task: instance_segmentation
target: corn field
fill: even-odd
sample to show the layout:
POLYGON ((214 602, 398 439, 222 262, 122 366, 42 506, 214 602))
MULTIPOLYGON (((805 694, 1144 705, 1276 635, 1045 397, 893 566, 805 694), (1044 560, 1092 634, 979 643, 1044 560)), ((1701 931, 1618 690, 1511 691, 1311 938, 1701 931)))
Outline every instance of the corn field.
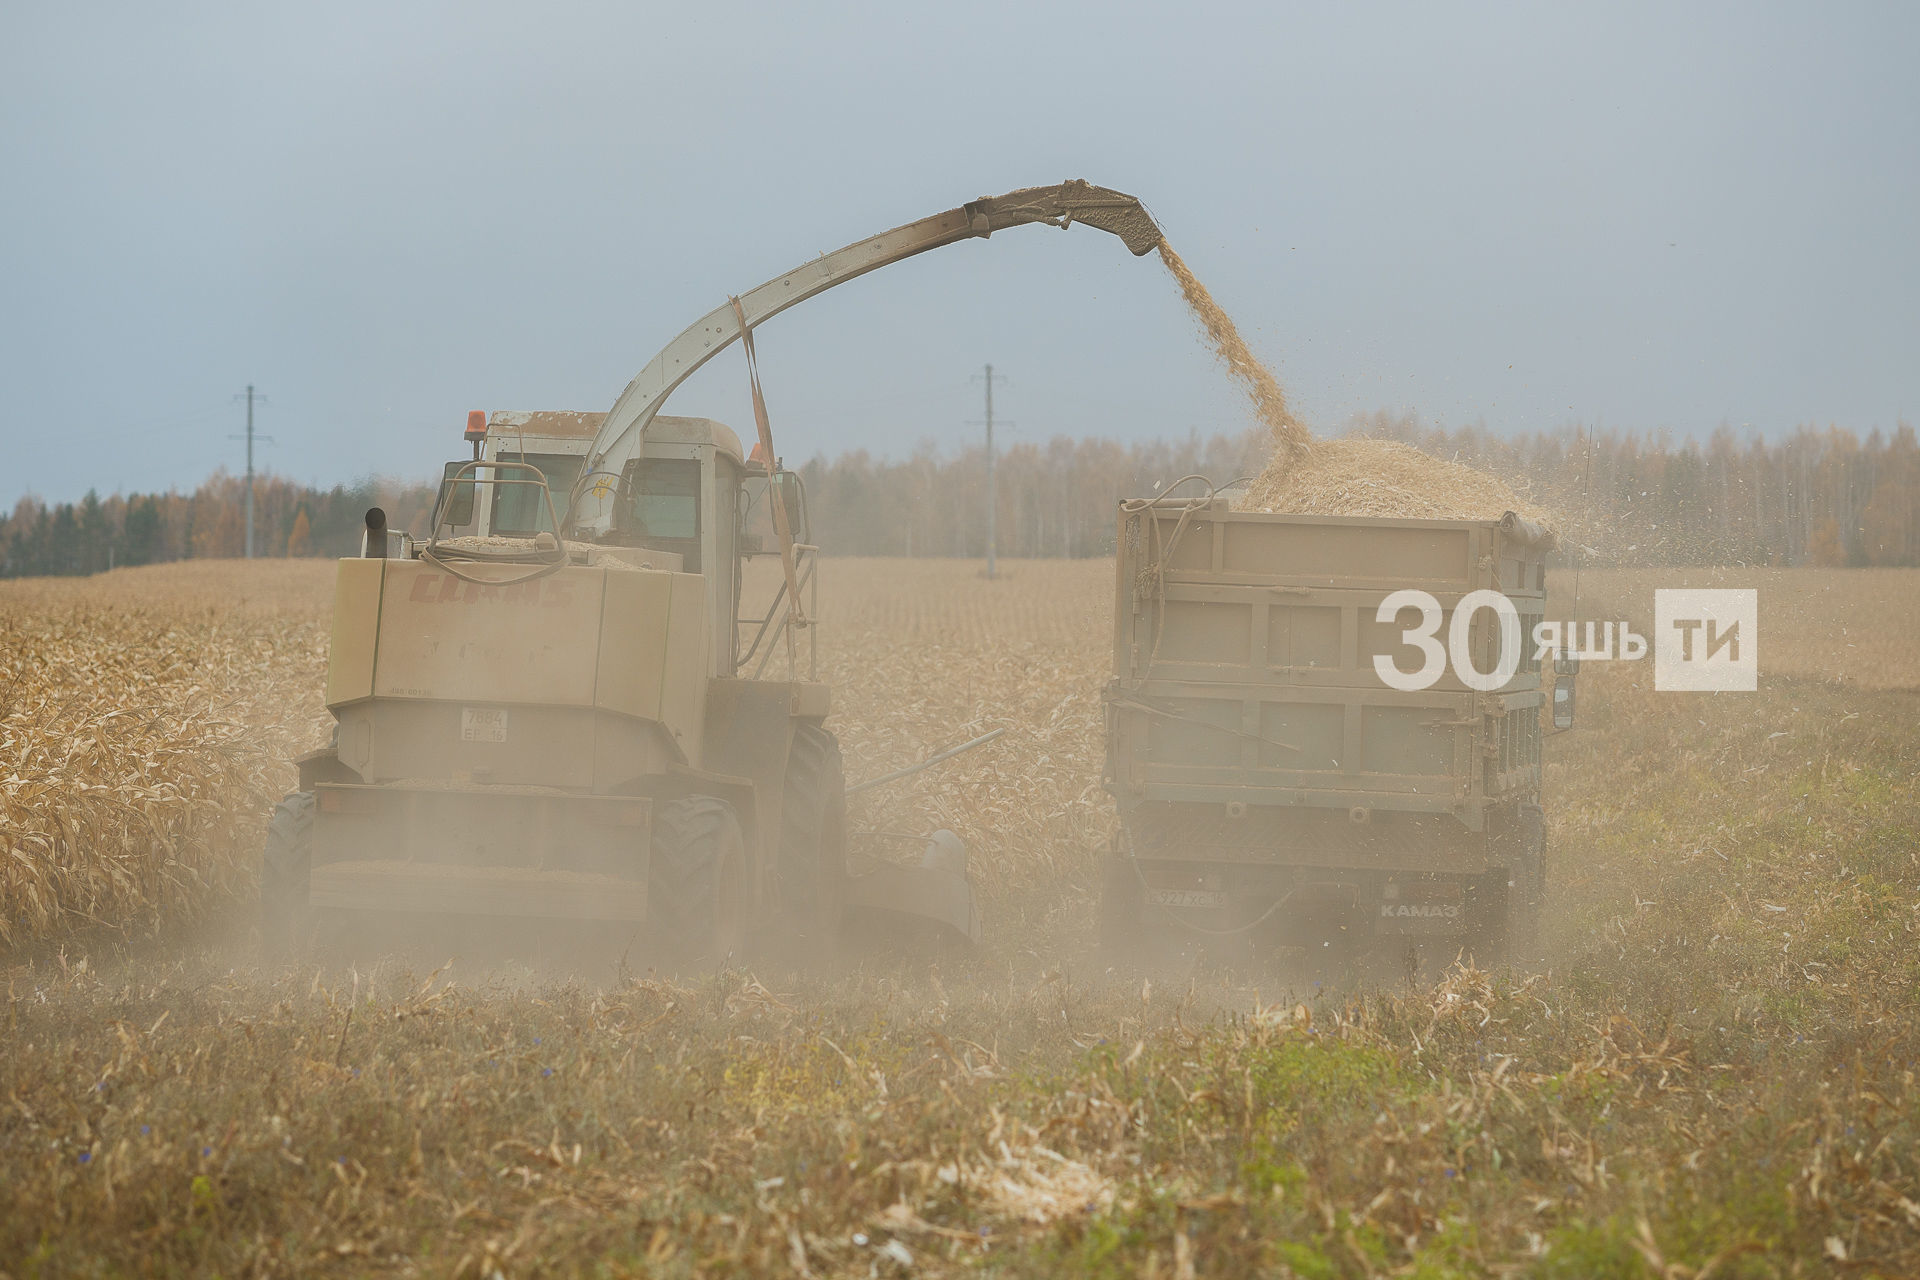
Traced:
POLYGON ((6 584, 0 605, 0 948, 90 927, 146 932, 249 895, 265 816, 293 777, 286 761, 325 740, 320 699, 328 639, 323 614, 330 565, 200 563, 120 572, 86 580, 31 580, 6 584))
MULTIPOLYGON (((1632 663, 1588 664, 1578 730, 1549 744, 1548 963, 1530 975, 1454 968, 1425 984, 1317 991, 1279 973, 1153 972, 1091 960, 1091 856, 1112 822, 1100 790, 1098 690, 1108 671, 1110 564, 1012 561, 994 583, 965 561, 826 564, 819 641, 854 782, 993 727, 1009 731, 993 744, 854 803, 864 857, 943 824, 968 838, 993 922, 980 953, 931 964, 877 960, 832 975, 731 969, 697 978, 415 969, 393 957, 348 972, 263 970, 245 946, 177 927, 246 903, 262 818, 291 778, 287 758, 322 742, 328 566, 189 564, 0 591, 7 1000, 0 1091, 0 1274, 905 1275, 1734 1277, 1920 1273, 1920 1034, 1911 1013, 1920 967, 1920 676, 1912 641, 1913 584, 1901 573, 1763 575, 1759 694, 1660 694, 1632 663)), ((1662 574, 1584 574, 1581 615, 1640 619, 1662 574)), ((1551 609, 1569 615, 1572 583, 1560 580, 1551 609)))

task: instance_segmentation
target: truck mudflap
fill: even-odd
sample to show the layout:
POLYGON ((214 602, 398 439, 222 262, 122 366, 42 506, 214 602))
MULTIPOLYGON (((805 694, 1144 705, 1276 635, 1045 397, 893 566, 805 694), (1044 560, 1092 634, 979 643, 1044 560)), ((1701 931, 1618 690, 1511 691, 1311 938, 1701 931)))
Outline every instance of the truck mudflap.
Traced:
POLYGON ((366 912, 637 922, 647 919, 647 885, 638 879, 608 874, 513 867, 479 867, 395 861, 337 861, 312 868, 308 902, 313 908, 366 912))
POLYGON ((851 877, 846 886, 845 906, 847 927, 857 935, 877 935, 893 940, 951 946, 973 946, 982 940, 981 917, 966 866, 966 846, 950 831, 940 830, 931 837, 917 864, 883 863, 851 877))

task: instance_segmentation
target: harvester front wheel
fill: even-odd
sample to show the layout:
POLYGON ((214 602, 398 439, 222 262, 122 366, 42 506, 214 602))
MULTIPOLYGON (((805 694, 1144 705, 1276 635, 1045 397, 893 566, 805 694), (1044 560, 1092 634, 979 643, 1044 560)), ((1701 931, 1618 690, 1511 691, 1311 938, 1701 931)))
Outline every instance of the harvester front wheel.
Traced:
POLYGON ((839 924, 847 866, 846 793, 841 753, 836 737, 822 726, 802 723, 796 727, 784 783, 779 861, 776 869, 780 908, 791 929, 801 937, 831 936, 839 924))
POLYGON ((261 930, 264 952, 270 959, 285 959, 297 953, 304 945, 311 927, 309 896, 314 818, 314 797, 310 791, 293 791, 277 806, 269 825, 262 858, 261 883, 261 930))
POLYGON ((746 867, 745 845, 738 819, 730 804, 713 797, 695 794, 660 805, 654 817, 648 889, 648 911, 655 934, 664 941, 678 959, 719 961, 742 950, 751 910, 751 890, 746 867))

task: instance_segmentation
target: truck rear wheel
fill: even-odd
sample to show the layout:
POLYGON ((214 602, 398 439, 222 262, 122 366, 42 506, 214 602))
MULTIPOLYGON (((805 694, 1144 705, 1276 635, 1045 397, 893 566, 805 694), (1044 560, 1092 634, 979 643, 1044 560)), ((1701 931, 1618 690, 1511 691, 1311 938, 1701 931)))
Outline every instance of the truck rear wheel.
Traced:
POLYGON ((1494 870, 1480 877, 1469 891, 1471 907, 1480 924, 1466 938, 1466 952, 1481 969, 1509 966, 1525 969, 1536 963, 1538 945, 1537 902, 1530 884, 1531 868, 1517 867, 1494 870))
POLYGON ((260 900, 260 921, 263 950, 268 959, 281 960, 297 954, 305 945, 312 926, 309 899, 315 799, 310 791, 295 791, 284 798, 276 808, 269 825, 262 857, 260 900))
POLYGON ((784 784, 780 846, 776 871, 780 910, 788 926, 801 938, 830 936, 838 927, 844 900, 843 883, 847 874, 846 796, 842 759, 836 736, 819 725, 802 723, 795 730, 784 784))
POLYGON ((1542 951, 1538 921, 1544 890, 1544 810, 1537 804, 1518 805, 1510 822, 1498 833, 1497 843, 1504 865, 1478 878, 1469 891, 1477 903, 1476 916, 1482 921, 1468 945, 1479 944, 1474 959, 1485 968, 1508 965, 1524 969, 1538 964, 1542 951))
POLYGON ((1545 810, 1535 802, 1520 805, 1519 814, 1524 850, 1513 876, 1515 898, 1512 949, 1515 962, 1528 967, 1538 965, 1544 959, 1544 948, 1540 930, 1540 918, 1546 887, 1545 852, 1545 810))
POLYGON ((667 802, 657 807, 653 821, 647 903, 652 929, 678 959, 721 960, 742 950, 752 903, 739 818, 729 804, 711 796, 695 795, 667 802))
POLYGON ((1100 950, 1109 957, 1118 958, 1137 953, 1145 937, 1141 877, 1132 859, 1123 853, 1112 852, 1101 859, 1099 893, 1097 909, 1097 942, 1100 950))

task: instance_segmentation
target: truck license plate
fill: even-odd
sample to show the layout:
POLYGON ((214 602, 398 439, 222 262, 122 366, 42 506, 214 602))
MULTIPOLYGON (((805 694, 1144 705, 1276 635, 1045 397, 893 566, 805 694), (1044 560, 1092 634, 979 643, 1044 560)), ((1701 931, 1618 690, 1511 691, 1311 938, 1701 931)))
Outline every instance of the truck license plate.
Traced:
POLYGON ((1147 904, 1160 906, 1216 908, 1227 906, 1227 894, 1223 891, 1215 891, 1184 889, 1161 889, 1147 888, 1143 899, 1147 904))
POLYGON ((503 743, 507 741, 507 710, 499 708, 462 708, 462 741, 503 743))

